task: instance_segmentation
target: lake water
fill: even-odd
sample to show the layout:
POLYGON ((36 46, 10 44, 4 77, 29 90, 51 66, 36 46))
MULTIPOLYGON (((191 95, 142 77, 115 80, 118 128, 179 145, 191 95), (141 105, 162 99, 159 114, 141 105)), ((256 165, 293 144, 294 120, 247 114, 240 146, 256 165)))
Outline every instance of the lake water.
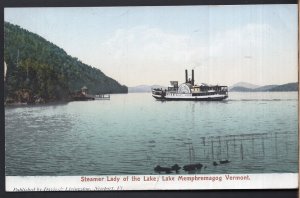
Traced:
MULTIPOLYGON (((64 104, 17 107, 5 107, 5 113, 6 175, 111 175, 134 174, 155 174, 153 169, 156 165, 170 166, 176 163, 181 166, 194 162, 199 162, 207 166, 196 173, 202 174, 225 173, 259 173, 298 172, 298 116, 297 112, 298 104, 297 92, 277 93, 229 93, 229 99, 221 102, 189 101, 171 101, 165 102, 157 101, 148 93, 136 93, 111 95, 111 100, 101 100, 80 102, 72 102, 64 104), (228 164, 213 166, 213 161, 230 160, 228 164), (194 148, 195 157, 189 157, 189 146, 194 148)), ((181 169, 180 174, 186 173, 181 169)))

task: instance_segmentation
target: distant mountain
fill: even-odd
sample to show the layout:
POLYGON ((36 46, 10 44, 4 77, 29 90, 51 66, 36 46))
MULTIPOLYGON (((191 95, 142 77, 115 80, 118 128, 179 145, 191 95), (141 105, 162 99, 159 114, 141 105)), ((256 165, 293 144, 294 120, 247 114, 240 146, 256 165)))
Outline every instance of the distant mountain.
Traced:
POLYGON ((242 87, 252 89, 258 88, 260 86, 256 85, 250 83, 244 82, 239 82, 229 87, 229 89, 231 89, 235 87, 242 87))
MULTIPOLYGON (((229 91, 232 92, 262 92, 289 91, 298 91, 298 83, 291 83, 280 85, 271 85, 259 86, 252 84, 244 82, 239 82, 241 83, 237 83, 230 87, 229 86, 229 91), (241 86, 236 86, 236 85, 240 85, 241 86), (253 87, 254 88, 249 88, 249 87, 253 87)), ((154 88, 159 88, 166 89, 168 88, 160 85, 137 85, 139 86, 129 87, 128 88, 128 92, 130 93, 134 93, 151 92, 151 89, 154 88)))
POLYGON ((147 92, 151 92, 151 89, 154 88, 159 88, 166 89, 166 87, 159 85, 137 85, 139 86, 132 87, 128 87, 128 92, 130 93, 134 93, 147 92))
POLYGON ((297 82, 295 83, 289 83, 277 86, 270 89, 269 91, 298 91, 298 84, 297 82))
POLYGON ((296 82, 294 83, 289 83, 281 85, 271 85, 261 86, 254 88, 249 88, 241 86, 231 86, 233 87, 229 89, 229 91, 234 92, 267 92, 284 91, 298 91, 298 83, 296 82))
POLYGON ((258 92, 261 91, 268 91, 273 88, 279 86, 277 85, 265 85, 267 86, 262 86, 254 89, 254 91, 258 92))
POLYGON ((232 88, 228 91, 235 92, 252 92, 253 90, 254 89, 239 86, 237 86, 232 88))
POLYGON ((128 87, 128 92, 130 93, 145 92, 151 92, 151 86, 147 85, 137 85, 139 86, 132 87, 128 87))

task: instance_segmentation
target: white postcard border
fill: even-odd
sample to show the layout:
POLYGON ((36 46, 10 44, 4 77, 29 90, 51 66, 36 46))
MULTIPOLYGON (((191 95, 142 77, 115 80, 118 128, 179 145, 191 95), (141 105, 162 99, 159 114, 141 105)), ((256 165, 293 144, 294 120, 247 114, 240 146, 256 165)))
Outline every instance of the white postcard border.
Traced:
POLYGON ((211 175, 201 174, 175 175, 117 175, 83 176, 6 176, 6 192, 12 192, 37 191, 105 191, 140 190, 197 190, 224 189, 294 189, 298 188, 298 173, 274 173, 270 174, 215 174, 211 175))

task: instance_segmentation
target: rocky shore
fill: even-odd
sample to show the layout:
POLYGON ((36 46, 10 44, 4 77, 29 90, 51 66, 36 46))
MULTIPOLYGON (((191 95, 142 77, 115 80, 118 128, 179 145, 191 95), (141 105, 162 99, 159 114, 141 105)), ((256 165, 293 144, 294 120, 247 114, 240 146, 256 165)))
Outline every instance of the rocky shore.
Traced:
POLYGON ((60 102, 67 102, 71 101, 70 97, 66 98, 44 98, 38 95, 37 95, 30 90, 26 89, 22 89, 17 91, 12 94, 11 94, 5 98, 4 103, 5 106, 14 106, 33 105, 44 104, 60 102))

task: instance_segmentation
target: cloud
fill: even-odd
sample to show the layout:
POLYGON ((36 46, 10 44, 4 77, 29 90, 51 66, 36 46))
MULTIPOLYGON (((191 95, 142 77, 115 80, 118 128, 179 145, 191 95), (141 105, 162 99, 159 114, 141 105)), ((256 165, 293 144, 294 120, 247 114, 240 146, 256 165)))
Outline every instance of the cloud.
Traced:
POLYGON ((110 58, 115 63, 127 62, 133 65, 140 65, 150 61, 153 64, 160 66, 164 65, 165 67, 170 68, 166 65, 172 65, 176 66, 183 65, 191 65, 192 68, 206 63, 211 59, 217 59, 225 61, 239 58, 250 57, 257 58, 262 49, 271 50, 272 39, 266 37, 274 34, 273 30, 269 25, 263 24, 247 24, 247 25, 228 30, 224 32, 208 32, 209 35, 205 35, 203 39, 197 40, 191 35, 187 35, 176 33, 167 32, 157 28, 142 26, 133 27, 128 29, 118 29, 101 47, 106 58, 110 58))
POLYGON ((204 48, 191 48, 189 45, 190 39, 188 36, 179 34, 162 31, 161 29, 144 26, 138 26, 128 29, 120 29, 115 32, 110 39, 105 42, 103 46, 116 60, 121 60, 126 59, 131 61, 131 63, 140 63, 146 61, 151 61, 152 63, 161 64, 162 62, 177 63, 182 63, 190 60, 194 56, 204 50, 204 48))
POLYGON ((265 36, 271 36, 271 33, 274 33, 273 28, 266 24, 248 24, 244 26, 235 27, 237 28, 230 29, 224 32, 218 32, 210 37, 210 57, 224 57, 231 58, 233 57, 238 58, 246 56, 251 56, 261 48, 266 46, 270 44, 269 39, 265 36))
MULTIPOLYGON (((98 53, 102 56, 98 58, 102 65, 110 65, 115 68, 118 68, 119 72, 110 72, 108 69, 107 72, 116 78, 122 81, 131 83, 132 79, 138 76, 131 76, 138 73, 142 75, 141 80, 144 83, 150 83, 154 76, 162 81, 167 76, 175 80, 179 78, 187 66, 194 67, 193 63, 201 61, 201 56, 198 54, 203 54, 205 50, 205 46, 199 46, 193 45, 190 36, 177 33, 167 32, 161 29, 145 26, 137 26, 127 29, 119 29, 113 33, 111 37, 103 43, 99 49, 103 49, 103 51, 98 53)), ((167 83, 169 79, 166 79, 164 83, 167 83)))
POLYGON ((246 24, 246 25, 228 29, 223 32, 208 31, 207 35, 190 35, 164 31, 163 29, 146 26, 138 26, 125 29, 119 29, 112 34, 107 40, 100 45, 98 54, 100 54, 97 61, 105 65, 104 72, 113 77, 129 84, 146 84, 156 83, 168 82, 168 80, 182 80, 182 74, 185 69, 197 68, 195 74, 200 82, 217 83, 234 83, 243 79, 252 82, 264 83, 264 80, 270 81, 278 77, 277 72, 269 70, 271 66, 276 67, 277 70, 285 69, 278 64, 291 63, 286 61, 291 58, 290 53, 281 51, 291 43, 285 42, 283 38, 286 35, 267 24, 246 24))
MULTIPOLYGON (((218 32, 214 35, 210 35, 209 67, 213 67, 216 72, 212 74, 222 81, 227 82, 234 83, 225 78, 229 76, 236 81, 240 81, 242 80, 259 84, 264 84, 272 82, 276 83, 277 82, 284 83, 296 80, 297 50, 292 42, 297 37, 293 33, 266 24, 261 24, 248 24, 227 30, 224 32, 218 32)), ((217 79, 210 76, 209 79, 217 79)))

